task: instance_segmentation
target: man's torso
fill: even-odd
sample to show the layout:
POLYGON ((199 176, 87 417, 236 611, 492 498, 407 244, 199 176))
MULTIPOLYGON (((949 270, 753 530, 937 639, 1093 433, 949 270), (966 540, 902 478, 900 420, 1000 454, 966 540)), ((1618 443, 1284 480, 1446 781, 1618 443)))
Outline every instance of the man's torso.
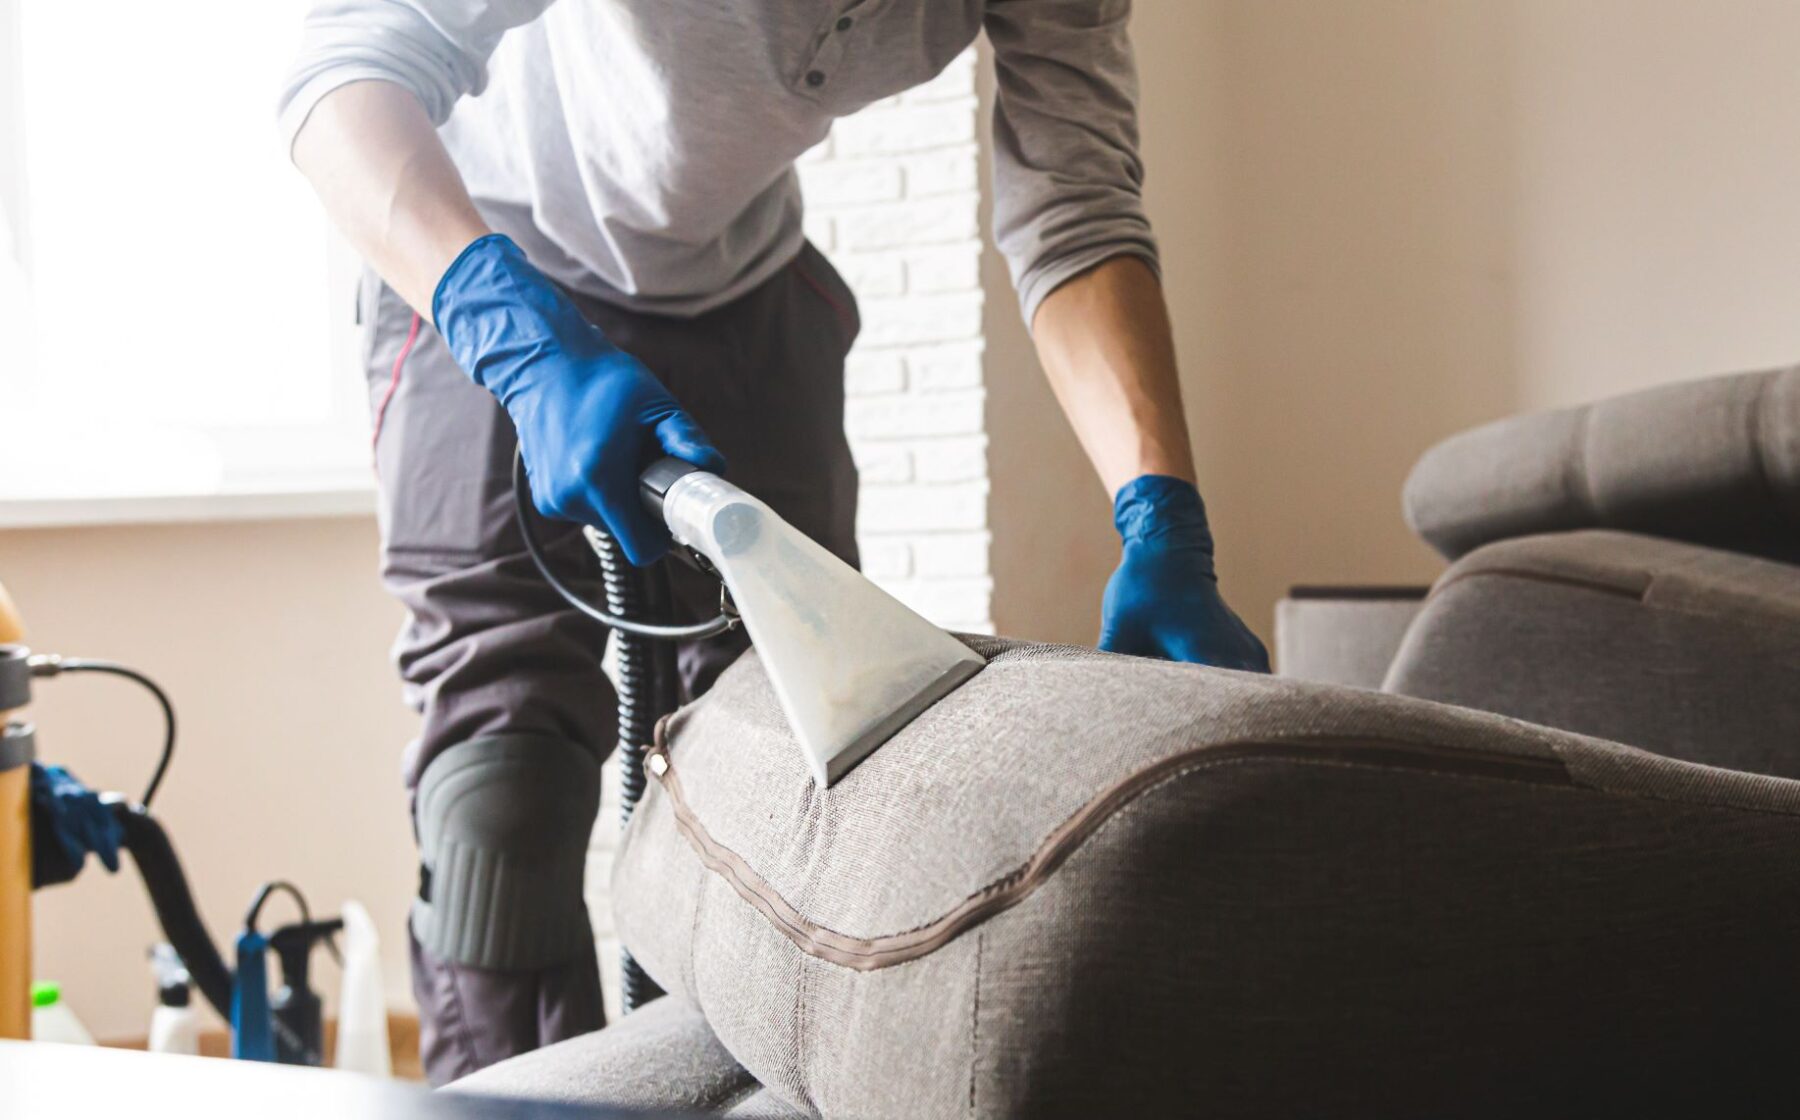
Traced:
POLYGON ((556 278, 593 295, 643 310, 693 315, 759 284, 799 250, 801 209, 793 161, 825 137, 834 119, 930 80, 973 41, 980 28, 983 0, 560 0, 540 20, 508 34, 493 59, 490 89, 460 105, 443 132, 479 206, 556 278))

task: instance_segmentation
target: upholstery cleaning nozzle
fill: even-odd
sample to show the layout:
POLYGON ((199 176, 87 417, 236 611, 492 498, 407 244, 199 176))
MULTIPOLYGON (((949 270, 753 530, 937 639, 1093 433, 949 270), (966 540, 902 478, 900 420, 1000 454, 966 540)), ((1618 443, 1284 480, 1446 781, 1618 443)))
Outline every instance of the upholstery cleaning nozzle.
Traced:
POLYGON ((642 475, 646 503, 663 517, 678 542, 700 553, 724 581, 820 789, 828 787, 913 719, 983 668, 985 660, 955 637, 923 618, 784 520, 761 501, 718 476, 668 458, 653 465, 642 475))

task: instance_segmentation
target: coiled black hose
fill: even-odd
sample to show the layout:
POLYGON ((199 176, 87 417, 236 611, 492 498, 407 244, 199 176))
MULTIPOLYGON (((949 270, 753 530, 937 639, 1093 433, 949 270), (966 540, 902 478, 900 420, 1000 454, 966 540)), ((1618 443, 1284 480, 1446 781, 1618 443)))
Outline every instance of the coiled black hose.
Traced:
MULTIPOLYGON (((679 706, 679 685, 673 640, 707 638, 729 630, 737 620, 727 611, 706 622, 686 626, 650 621, 669 616, 673 598, 666 569, 661 565, 640 569, 630 564, 614 537, 600 529, 587 529, 587 537, 600 563, 605 603, 604 611, 581 598, 555 573, 532 525, 533 506, 522 456, 515 452, 513 479, 516 520, 528 553, 544 579, 569 605, 612 629, 615 642, 621 796, 621 826, 627 824, 647 785, 644 764, 658 721, 679 706)), ((621 952, 621 1005, 626 1012, 664 994, 627 952, 621 952)))
MULTIPOLYGON (((614 632, 616 662, 614 683, 617 696, 621 827, 627 825, 646 787, 645 756, 653 743, 656 722, 675 707, 673 691, 675 679, 673 646, 620 628, 614 632)), ((629 564, 616 540, 606 533, 594 533, 589 538, 599 559, 607 612, 619 618, 638 622, 654 616, 650 614, 669 599, 667 573, 660 568, 638 569, 629 564)), ((627 1012, 664 994, 627 951, 621 951, 621 1006, 627 1012)))

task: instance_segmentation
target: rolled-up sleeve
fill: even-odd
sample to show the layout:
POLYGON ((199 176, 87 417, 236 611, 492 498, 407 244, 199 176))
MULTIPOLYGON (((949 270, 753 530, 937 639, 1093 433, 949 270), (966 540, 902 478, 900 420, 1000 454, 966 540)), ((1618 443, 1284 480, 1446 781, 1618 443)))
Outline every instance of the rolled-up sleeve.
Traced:
POLYGON ((278 108, 282 133, 289 146, 316 104, 332 90, 355 81, 384 80, 404 86, 418 98, 434 124, 444 124, 460 97, 480 93, 486 84, 486 64, 506 30, 535 20, 555 0, 321 0, 305 16, 300 53, 284 83, 278 108))
POLYGON ((1133 255, 1158 268, 1156 244, 1142 204, 1143 167, 1139 153, 1136 70, 1128 35, 1131 0, 989 0, 984 25, 994 53, 997 83, 994 123, 994 228, 997 245, 1007 260, 1028 326, 1042 300, 1060 284, 1114 256, 1133 255))

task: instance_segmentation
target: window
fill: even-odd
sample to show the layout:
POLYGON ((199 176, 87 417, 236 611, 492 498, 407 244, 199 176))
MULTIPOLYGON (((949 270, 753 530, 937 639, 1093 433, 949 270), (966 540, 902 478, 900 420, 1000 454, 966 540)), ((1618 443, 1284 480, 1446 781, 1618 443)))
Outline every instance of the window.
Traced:
POLYGON ((182 4, 77 4, 62 0, 0 0, 0 503, 362 490, 369 486, 366 392, 354 367, 354 262, 330 237, 318 205, 282 149, 273 119, 280 75, 296 51, 305 0, 191 0, 182 4))

